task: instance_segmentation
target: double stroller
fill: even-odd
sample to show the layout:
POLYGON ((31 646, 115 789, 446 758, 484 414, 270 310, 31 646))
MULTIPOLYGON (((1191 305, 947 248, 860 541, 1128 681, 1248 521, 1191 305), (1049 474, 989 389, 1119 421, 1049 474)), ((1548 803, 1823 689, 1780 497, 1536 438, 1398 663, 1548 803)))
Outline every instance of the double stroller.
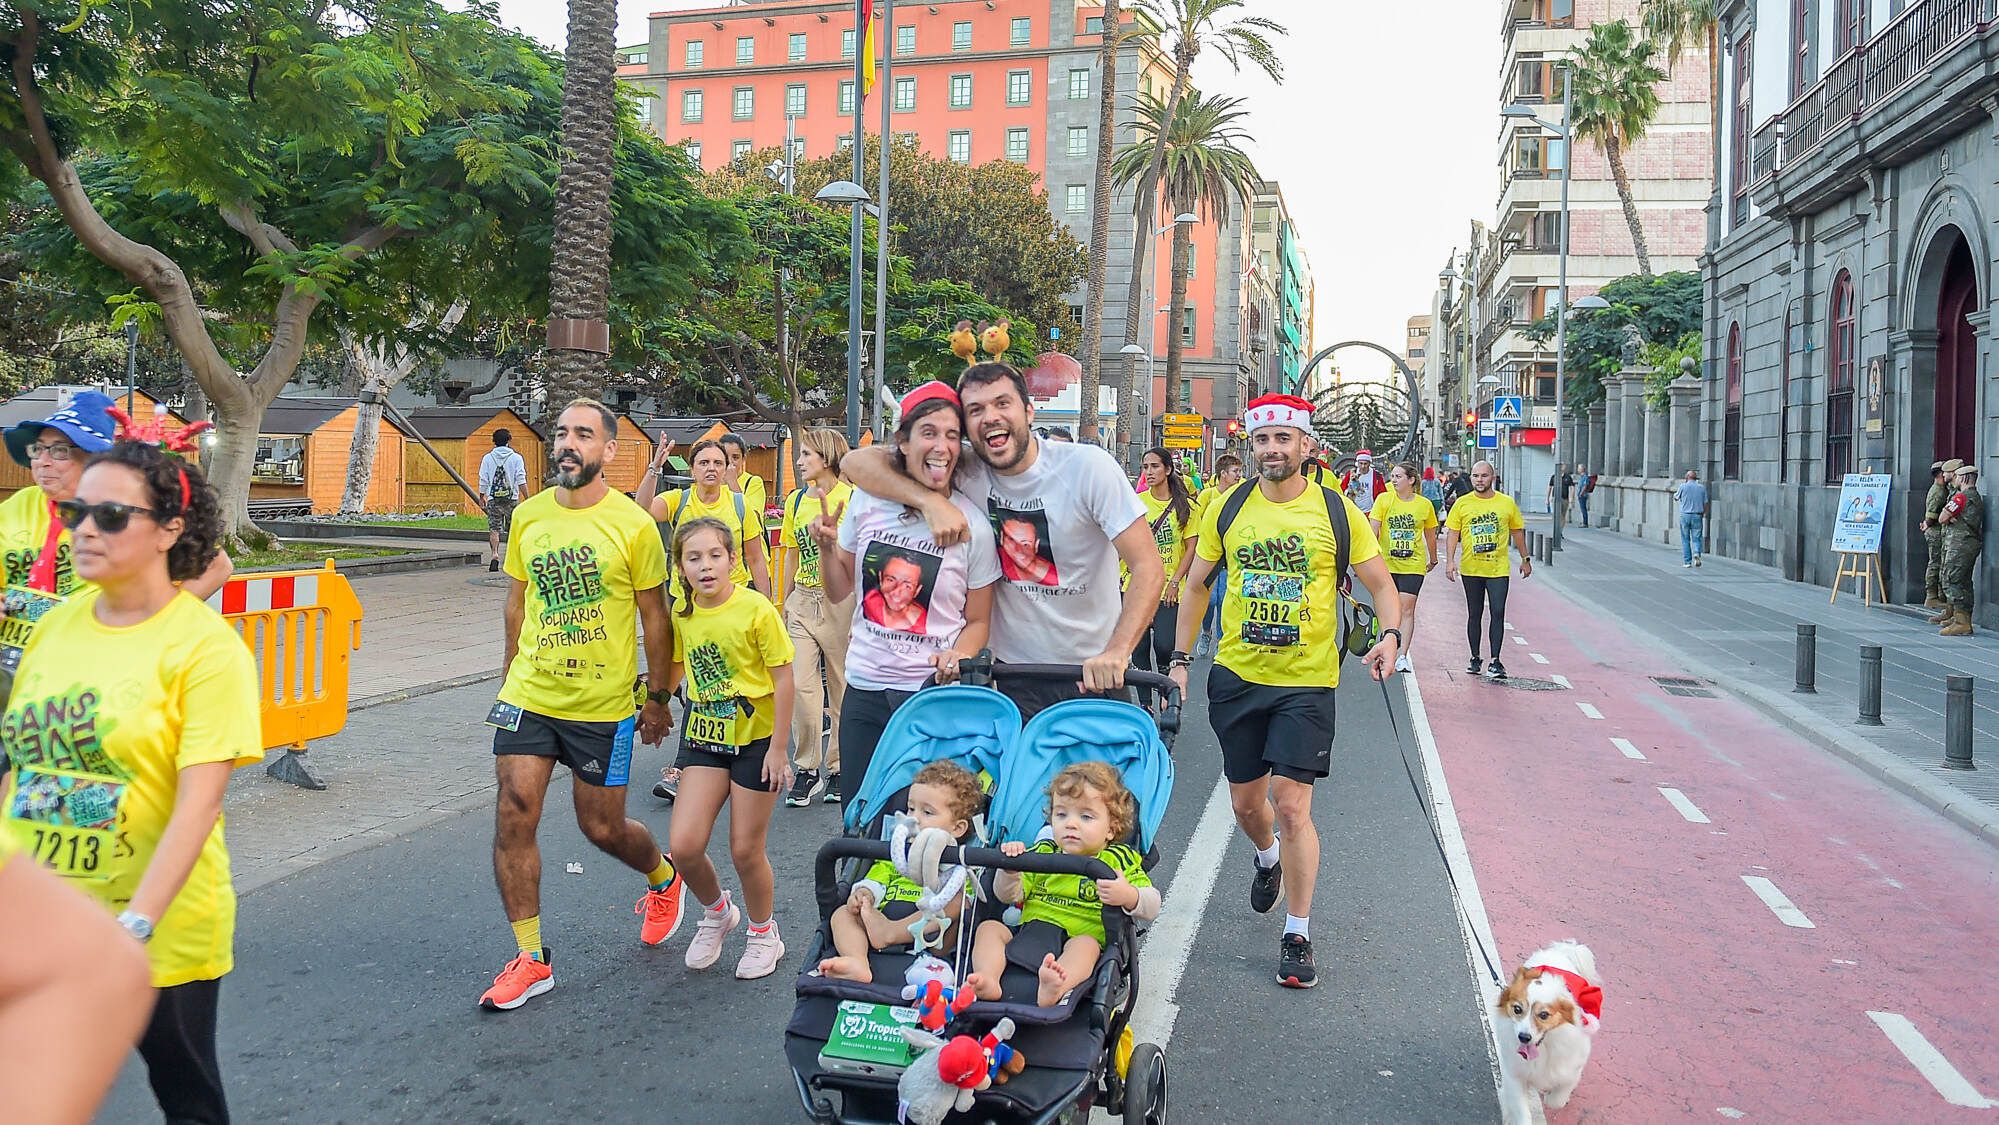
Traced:
MULTIPOLYGON (((1075 762, 1102 761, 1118 769, 1137 803, 1137 824, 1125 841, 1152 862, 1156 835, 1171 793, 1173 770, 1167 742, 1179 723, 1180 694, 1164 676, 1131 670, 1127 683, 1158 692, 1165 704, 1157 717, 1133 703, 1107 699, 1077 699, 1050 706, 1023 727, 1016 705, 990 685, 995 678, 1080 679, 1080 667, 994 665, 984 657, 964 663, 960 684, 923 689, 896 711, 884 732, 875 757, 849 802, 843 834, 818 852, 815 876, 820 925, 796 984, 796 1005, 784 1037, 787 1061, 805 1110, 813 1122, 892 1125, 899 1121, 898 1081, 907 1062, 868 1063, 827 1051, 836 1024, 864 1011, 911 1016, 902 989, 914 955, 908 948, 874 952, 871 984, 819 977, 815 968, 833 949, 829 923, 868 864, 891 856, 886 827, 906 805, 909 785, 923 765, 952 761, 979 777, 989 793, 976 846, 947 848, 944 859, 986 872, 983 892, 964 904, 957 934, 959 978, 968 970, 969 935, 983 919, 1002 917, 1008 905, 991 896, 991 874, 995 869, 1108 878, 1114 873, 1097 858, 1032 852, 1011 858, 997 849, 1008 840, 1033 845, 1046 825, 1046 790, 1057 773, 1075 762)), ((1091 1107, 1150 1125, 1166 1121, 1165 1054, 1153 1044, 1134 1044, 1129 1022, 1139 993, 1138 924, 1121 909, 1105 908, 1107 942, 1091 979, 1050 1008, 1038 1006, 1036 974, 1010 965, 1001 979, 1002 1000, 974 1002, 952 1018, 939 1035, 983 1037, 1005 1018, 1014 1026, 1007 1043, 1026 1064, 1023 1070, 978 1092, 970 1109, 951 1114, 949 1122, 1043 1123, 1085 1120, 1091 1107)))

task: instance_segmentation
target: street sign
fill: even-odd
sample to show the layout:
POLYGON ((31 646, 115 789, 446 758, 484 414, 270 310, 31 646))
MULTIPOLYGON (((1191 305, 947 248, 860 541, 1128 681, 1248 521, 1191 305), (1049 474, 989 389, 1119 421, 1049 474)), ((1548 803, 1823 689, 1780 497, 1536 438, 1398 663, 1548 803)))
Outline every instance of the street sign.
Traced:
POLYGON ((1517 395, 1495 396, 1493 403, 1492 420, 1503 426, 1521 426, 1524 421, 1522 397, 1517 395))
POLYGON ((1198 427, 1204 424, 1206 420, 1203 416, 1196 414, 1168 413, 1163 415, 1163 423, 1166 427, 1187 426, 1198 427))
POLYGON ((1479 422, 1477 442, 1477 447, 1481 449, 1495 449, 1499 447, 1499 426, 1495 419, 1483 419, 1479 422))
POLYGON ((1200 438, 1204 436, 1204 428, 1199 425, 1184 425, 1169 423, 1162 428, 1164 437, 1195 438, 1200 438))
POLYGON ((1162 445, 1166 448, 1173 449, 1197 450, 1202 448, 1203 442, 1199 436, 1191 437, 1183 437, 1169 436, 1163 439, 1162 445))

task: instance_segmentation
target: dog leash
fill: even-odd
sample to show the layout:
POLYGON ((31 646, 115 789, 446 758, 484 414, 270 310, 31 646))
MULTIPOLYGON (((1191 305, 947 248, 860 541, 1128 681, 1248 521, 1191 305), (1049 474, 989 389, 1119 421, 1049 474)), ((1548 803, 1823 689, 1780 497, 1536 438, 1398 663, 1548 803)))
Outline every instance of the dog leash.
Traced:
POLYGON ((1400 734, 1392 701, 1387 690, 1387 681, 1385 677, 1377 681, 1381 691, 1396 745, 1414 794, 1444 865, 1444 870, 1453 892, 1454 904, 1464 924, 1464 928, 1478 951, 1492 983, 1497 987, 1502 983, 1495 956, 1487 950, 1483 936, 1473 922, 1465 906, 1465 898, 1458 883, 1434 813, 1433 803, 1418 779, 1400 734))

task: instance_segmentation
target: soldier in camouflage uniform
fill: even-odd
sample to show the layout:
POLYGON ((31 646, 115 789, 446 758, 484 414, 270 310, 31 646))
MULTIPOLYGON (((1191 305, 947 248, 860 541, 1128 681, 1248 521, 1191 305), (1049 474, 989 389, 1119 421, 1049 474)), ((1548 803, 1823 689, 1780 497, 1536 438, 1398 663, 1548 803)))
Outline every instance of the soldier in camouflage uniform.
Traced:
POLYGON ((1931 482, 1925 501, 1923 519, 1919 525, 1926 545, 1925 594, 1924 608, 1939 611, 1929 622, 1943 625, 1949 618, 1948 603, 1942 595, 1941 575, 1943 562, 1942 529, 1937 518, 1940 510, 1952 494, 1950 474, 1944 471, 1944 461, 1935 461, 1931 467, 1931 482))
POLYGON ((1973 578, 1978 557, 1982 548, 1985 530, 1984 500, 1978 489, 1979 472, 1975 465, 1966 464, 1957 471, 1957 493, 1939 515, 1943 521, 1945 557, 1943 574, 1944 592, 1950 604, 1951 620, 1941 631, 1941 636, 1967 636, 1972 634, 1973 578), (1964 502, 1959 510, 1952 511, 1960 497, 1964 502))

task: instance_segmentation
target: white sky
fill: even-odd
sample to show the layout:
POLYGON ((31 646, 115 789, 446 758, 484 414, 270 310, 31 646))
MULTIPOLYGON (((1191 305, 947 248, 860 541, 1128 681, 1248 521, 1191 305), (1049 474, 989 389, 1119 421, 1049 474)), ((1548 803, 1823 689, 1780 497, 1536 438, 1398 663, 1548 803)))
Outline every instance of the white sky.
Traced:
MULTIPOLYGON (((1490 221, 1496 198, 1497 73, 1501 44, 1495 5, 1465 0, 1410 4, 1352 4, 1331 0, 1255 0, 1249 10, 1284 24, 1291 34, 1280 44, 1287 82, 1275 87, 1260 73, 1236 75, 1212 52, 1196 63, 1195 79, 1207 90, 1248 98, 1252 155, 1266 178, 1279 180, 1309 259, 1317 288, 1315 346, 1362 338, 1401 351, 1408 316, 1428 312, 1438 273, 1475 218, 1490 221)), ((566 6, 563 0, 497 0, 501 19, 538 39, 559 47, 565 38, 566 6)), ((649 11, 714 6, 713 0, 625 0, 620 9, 620 44, 644 41, 649 11)), ((1335 357, 1350 377, 1386 377, 1390 365, 1367 350, 1345 350, 1335 357)))

